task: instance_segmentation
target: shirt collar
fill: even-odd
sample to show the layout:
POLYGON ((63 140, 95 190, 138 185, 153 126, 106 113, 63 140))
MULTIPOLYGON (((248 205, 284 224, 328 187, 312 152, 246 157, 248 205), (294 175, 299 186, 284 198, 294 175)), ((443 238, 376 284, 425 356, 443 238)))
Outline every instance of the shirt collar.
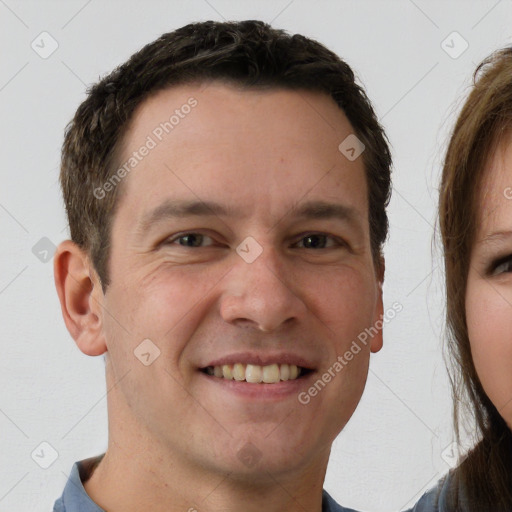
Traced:
POLYGON ((95 468, 103 458, 104 454, 99 456, 75 462, 72 468, 61 498, 55 503, 54 512, 105 512, 98 505, 94 503, 85 490, 83 483, 87 481, 95 468))
MULTIPOLYGON (((83 483, 89 479, 92 473, 105 454, 99 456, 75 462, 72 468, 62 496, 55 504, 54 512, 106 512, 94 503, 85 490, 83 483)), ((322 500, 322 512, 356 512, 342 507, 323 489, 322 500)))

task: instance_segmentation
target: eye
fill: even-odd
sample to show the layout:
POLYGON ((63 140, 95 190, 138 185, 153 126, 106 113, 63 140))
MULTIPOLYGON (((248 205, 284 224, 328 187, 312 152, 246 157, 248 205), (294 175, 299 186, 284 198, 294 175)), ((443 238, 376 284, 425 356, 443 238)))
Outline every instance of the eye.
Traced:
POLYGON ((213 240, 209 236, 199 233, 192 232, 188 233, 184 233, 169 239, 165 240, 165 245, 175 245, 176 240, 180 242, 177 244, 186 247, 201 247, 201 242, 205 239, 213 240))
POLYGON ((301 238, 300 242, 307 241, 305 245, 310 247, 304 247, 306 248, 327 249, 331 247, 321 247, 327 239, 333 240, 337 246, 342 246, 347 244, 342 243, 336 238, 326 234, 322 233, 310 233, 301 238))
POLYGON ((512 272, 512 255, 509 255, 496 261, 492 265, 490 271, 491 275, 497 275, 512 272))
MULTIPOLYGON (((328 249, 333 247, 346 245, 345 243, 332 236, 322 233, 309 233, 302 236, 298 243, 299 244, 304 241, 305 249, 328 249), (329 239, 334 242, 334 246, 326 247, 325 244, 329 239)), ((201 233, 193 232, 179 234, 165 240, 164 245, 179 245, 188 248, 206 247, 201 243, 206 239, 212 240, 212 238, 201 233)))

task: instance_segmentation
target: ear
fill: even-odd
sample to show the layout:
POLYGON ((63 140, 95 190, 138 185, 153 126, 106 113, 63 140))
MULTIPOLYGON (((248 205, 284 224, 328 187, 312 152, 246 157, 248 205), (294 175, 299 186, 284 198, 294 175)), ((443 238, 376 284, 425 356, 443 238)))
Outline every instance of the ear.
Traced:
POLYGON ((385 261, 383 255, 379 256, 379 261, 376 266, 377 288, 378 286, 377 294, 377 298, 374 317, 373 324, 378 331, 372 338, 371 343, 371 352, 375 353, 382 349, 383 343, 383 319, 384 315, 383 300, 383 285, 385 269, 385 261))
POLYGON ((101 301, 103 297, 100 281, 85 252, 69 239, 58 245, 54 258, 54 279, 61 306, 61 310, 66 327, 81 351, 87 355, 96 356, 105 353, 107 349, 102 329, 102 312, 101 301))

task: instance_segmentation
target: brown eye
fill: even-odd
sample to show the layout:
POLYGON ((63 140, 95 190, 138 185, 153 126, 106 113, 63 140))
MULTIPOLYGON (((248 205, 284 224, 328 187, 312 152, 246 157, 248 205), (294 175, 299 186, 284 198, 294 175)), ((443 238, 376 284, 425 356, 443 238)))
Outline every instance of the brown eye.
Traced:
POLYGON ((304 241, 305 248, 320 249, 328 249, 334 247, 334 246, 328 247, 324 247, 326 240, 330 239, 335 242, 335 246, 341 246, 343 245, 335 238, 329 235, 321 233, 311 233, 304 236, 300 239, 299 243, 304 241))
POLYGON ((200 244, 206 239, 213 240, 204 234, 191 232, 189 233, 184 233, 169 239, 164 243, 167 245, 178 245, 189 248, 199 247, 203 246, 200 244), (178 240, 178 244, 174 243, 178 240))

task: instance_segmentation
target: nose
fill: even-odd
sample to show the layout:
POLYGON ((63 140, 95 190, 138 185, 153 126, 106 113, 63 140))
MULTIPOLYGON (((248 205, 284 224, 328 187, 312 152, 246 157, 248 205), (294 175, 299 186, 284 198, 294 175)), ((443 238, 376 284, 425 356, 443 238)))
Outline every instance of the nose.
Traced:
POLYGON ((221 299, 221 315, 226 322, 243 327, 250 327, 265 332, 277 331, 283 326, 299 319, 305 314, 306 307, 300 296, 299 292, 296 288, 297 282, 292 279, 293 275, 291 264, 286 262, 272 249, 264 246, 261 254, 251 263, 236 255, 235 267, 228 274, 224 281, 224 289, 221 299))

